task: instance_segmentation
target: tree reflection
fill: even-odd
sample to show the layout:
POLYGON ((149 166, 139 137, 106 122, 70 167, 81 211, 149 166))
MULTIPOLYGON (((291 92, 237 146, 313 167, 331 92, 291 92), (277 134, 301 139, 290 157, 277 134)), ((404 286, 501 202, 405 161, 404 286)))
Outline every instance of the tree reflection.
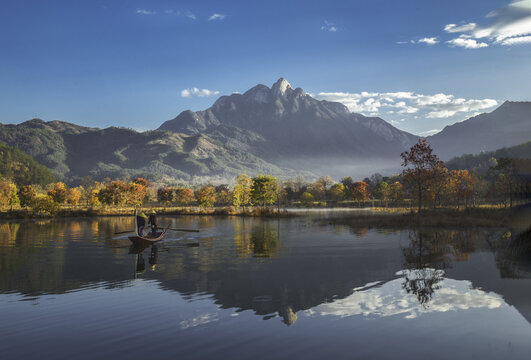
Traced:
POLYGON ((435 291, 440 288, 439 284, 443 277, 444 273, 443 269, 447 268, 450 264, 448 241, 449 237, 445 236, 441 236, 441 233, 434 231, 426 231, 420 230, 409 233, 409 246, 402 249, 405 261, 404 282, 402 286, 407 292, 416 295, 420 304, 426 306, 432 298, 435 291))
POLYGON ((260 222, 259 224, 252 226, 251 231, 248 231, 244 220, 234 222, 234 245, 239 257, 250 257, 267 258, 275 256, 280 247, 279 233, 273 224, 268 222, 260 222))

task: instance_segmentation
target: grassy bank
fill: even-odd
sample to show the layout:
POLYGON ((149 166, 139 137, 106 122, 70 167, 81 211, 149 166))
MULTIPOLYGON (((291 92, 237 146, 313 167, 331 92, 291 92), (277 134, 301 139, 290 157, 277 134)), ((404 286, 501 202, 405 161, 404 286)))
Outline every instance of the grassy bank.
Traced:
POLYGON ((460 228, 483 227, 529 227, 531 223, 528 209, 522 208, 509 209, 499 208, 469 208, 467 209, 438 209, 426 210, 421 213, 412 212, 408 209, 395 209, 391 210, 381 209, 375 209, 370 213, 361 213, 350 216, 327 219, 322 222, 324 224, 339 224, 350 225, 356 227, 364 226, 372 228, 407 228, 430 227, 447 227, 460 228))
MULTIPOLYGON (((50 213, 36 212, 29 208, 9 209, 0 209, 0 219, 21 219, 44 218, 80 217, 109 216, 131 216, 134 212, 134 207, 98 207, 98 208, 71 206, 61 206, 57 211, 50 213)), ((255 208, 237 209, 233 207, 202 208, 196 207, 147 207, 143 210, 155 210, 158 215, 207 215, 238 216, 261 217, 289 217, 294 215, 282 210, 278 211, 277 209, 269 208, 255 208)))

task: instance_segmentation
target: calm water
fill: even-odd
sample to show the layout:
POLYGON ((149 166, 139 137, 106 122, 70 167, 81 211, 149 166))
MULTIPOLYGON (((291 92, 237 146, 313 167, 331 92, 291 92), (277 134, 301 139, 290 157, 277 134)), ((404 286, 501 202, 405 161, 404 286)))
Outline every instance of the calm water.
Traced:
POLYGON ((130 218, 100 218, 0 223, 0 355, 2 359, 107 359, 114 356, 126 359, 207 359, 211 358, 248 359, 404 358, 413 359, 530 359, 531 350, 531 236, 512 233, 502 229, 396 231, 317 225, 308 218, 274 220, 200 217, 169 218, 160 217, 160 224, 202 229, 200 233, 173 233, 158 246, 141 249, 132 248, 126 236, 117 237, 112 233, 134 227, 130 218))

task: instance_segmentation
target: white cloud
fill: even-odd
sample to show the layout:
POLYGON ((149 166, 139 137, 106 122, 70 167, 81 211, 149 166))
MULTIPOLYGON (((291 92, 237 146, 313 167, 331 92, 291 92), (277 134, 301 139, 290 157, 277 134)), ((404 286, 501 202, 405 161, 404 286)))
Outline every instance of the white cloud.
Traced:
POLYGON ((419 43, 424 43, 428 45, 434 45, 440 42, 437 39, 437 37, 432 37, 426 38, 428 37, 424 38, 423 38, 417 41, 419 43))
POLYGON ((468 49, 475 49, 487 47, 489 46, 487 43, 483 42, 478 42, 474 39, 473 39, 461 37, 459 38, 453 39, 446 42, 451 46, 462 47, 468 49))
POLYGON ((189 11, 188 10, 185 14, 185 16, 193 20, 196 20, 196 15, 189 11))
POLYGON ((389 114, 416 114, 428 118, 446 118, 461 114, 469 116, 478 111, 488 109, 497 105, 497 101, 492 99, 470 99, 456 98, 454 95, 441 93, 432 95, 425 95, 412 92, 389 92, 385 93, 365 92, 358 93, 338 92, 321 92, 313 97, 322 100, 341 102, 348 107, 350 111, 367 115, 375 114, 382 116, 389 114))
POLYGON ((469 23, 467 24, 458 25, 454 24, 449 24, 445 26, 444 30, 449 33, 454 33, 467 32, 471 31, 475 29, 477 25, 476 23, 469 23))
POLYGON ((505 39, 500 42, 501 45, 509 46, 514 45, 519 45, 530 44, 531 42, 531 36, 519 36, 521 37, 516 37, 505 39))
MULTIPOLYGON (((466 38, 483 39, 491 43, 505 45, 530 44, 529 36, 531 35, 531 0, 516 0, 504 7, 493 11, 487 15, 489 23, 485 25, 479 25, 472 23, 461 25, 450 24, 446 25, 444 29, 448 32, 457 33, 462 33, 466 38)), ((463 46, 459 44, 467 44, 466 48, 476 48, 471 41, 466 42, 463 40, 459 40, 457 46, 463 46)), ((488 46, 484 41, 483 44, 482 48, 488 46)))
POLYGON ((208 21, 217 20, 222 20, 226 17, 224 16, 226 15, 215 13, 209 17, 208 20, 208 21))
POLYGON ((195 88, 183 89, 181 92, 181 97, 189 98, 194 96, 203 97, 207 97, 214 96, 219 94, 219 91, 213 91, 206 89, 200 89, 193 87, 195 88))
POLYGON ((143 9, 137 9, 136 12, 136 14, 145 15, 152 15, 156 14, 156 11, 154 11, 143 9))
POLYGON ((321 30, 331 32, 336 32, 337 30, 336 26, 332 23, 325 20, 324 23, 325 23, 322 27, 321 25, 321 30))

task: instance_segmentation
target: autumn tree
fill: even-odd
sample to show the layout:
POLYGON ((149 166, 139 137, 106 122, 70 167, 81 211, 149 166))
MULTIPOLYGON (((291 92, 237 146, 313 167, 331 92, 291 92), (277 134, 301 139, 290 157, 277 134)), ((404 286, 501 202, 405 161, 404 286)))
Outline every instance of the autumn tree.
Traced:
POLYGON ((310 184, 307 188, 307 192, 311 193, 313 195, 314 199, 318 201, 325 200, 326 193, 326 189, 322 182, 317 181, 315 182, 310 184))
POLYGON ((402 166, 406 167, 403 171, 403 176, 410 185, 415 190, 418 202, 418 212, 421 212, 422 206, 423 196, 435 174, 434 169, 435 169, 443 164, 441 160, 436 156, 428 143, 425 139, 419 139, 418 142, 407 151, 401 153, 402 162, 402 166))
POLYGON ((61 204, 65 202, 66 200, 67 191, 66 186, 63 182, 58 182, 54 184, 52 189, 48 191, 48 195, 57 203, 61 204))
POLYGON ((18 195, 20 201, 20 205, 23 207, 29 207, 31 206, 34 199, 35 199, 36 193, 34 189, 31 185, 27 185, 20 188, 18 195))
POLYGON ((369 194, 367 190, 368 185, 367 183, 362 181, 358 181, 353 183, 350 188, 351 195, 351 199, 359 202, 360 201, 365 201, 369 199, 369 194))
POLYGON ((174 193, 172 188, 168 187, 162 187, 164 188, 159 188, 157 192, 157 201, 162 204, 169 204, 172 202, 174 193))
POLYGON ((77 205, 79 201, 81 198, 81 191, 77 188, 70 188, 67 190, 66 197, 66 202, 71 205, 77 205))
POLYGON ((124 181, 118 180, 114 180, 116 181, 111 181, 102 188, 98 193, 98 198, 101 203, 107 205, 122 205, 126 202, 128 189, 127 185, 124 181))
POLYGON ((314 182, 319 183, 320 183, 325 190, 326 191, 333 183, 333 181, 330 176, 321 176, 314 182))
POLYGON ((140 179, 143 180, 142 178, 139 178, 134 181, 127 184, 127 193, 126 197, 125 204, 133 206, 141 206, 144 202, 146 198, 147 194, 147 189, 143 182, 136 181, 140 179))
POLYGON ((237 178, 235 186, 233 192, 233 205, 237 207, 244 207, 251 203, 251 195, 252 179, 248 175, 244 174, 240 174, 237 178))
POLYGON ((465 200, 465 207, 468 207, 468 202, 474 194, 474 186, 476 181, 472 175, 466 170, 452 170, 449 174, 449 178, 448 185, 450 192, 453 196, 456 201, 458 208, 461 200, 465 200))
POLYGON ((195 201, 193 189, 187 188, 181 187, 183 188, 179 188, 175 189, 175 200, 179 205, 184 206, 191 204, 191 203, 195 201))
POLYGON ((200 207, 212 207, 215 202, 216 198, 215 189, 212 185, 205 185, 195 190, 195 197, 197 202, 200 207))
POLYGON ((258 175, 252 179, 253 182, 251 188, 251 198, 254 203, 261 206, 273 204, 276 200, 276 196, 277 190, 278 185, 276 179, 271 175, 258 175))

